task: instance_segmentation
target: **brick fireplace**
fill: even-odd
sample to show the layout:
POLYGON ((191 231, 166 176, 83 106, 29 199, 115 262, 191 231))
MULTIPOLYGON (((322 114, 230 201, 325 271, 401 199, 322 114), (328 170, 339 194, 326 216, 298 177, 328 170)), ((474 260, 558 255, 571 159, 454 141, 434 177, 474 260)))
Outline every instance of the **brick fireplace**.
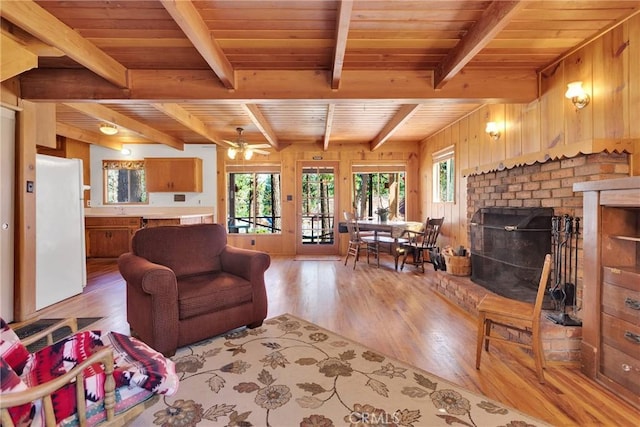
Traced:
MULTIPOLYGON (((552 208, 555 216, 567 215, 574 217, 582 218, 582 194, 573 192, 572 186, 576 182, 589 181, 625 177, 629 175, 629 154, 603 153, 582 155, 567 159, 554 160, 517 167, 507 170, 469 176, 467 180, 467 224, 471 223, 472 216, 481 208, 504 207, 552 208)), ((579 242, 578 259, 577 300, 575 317, 581 318, 582 272, 582 243, 580 238, 579 242)))
MULTIPOLYGON (((573 192, 572 183, 593 180, 626 177, 629 173, 629 158, 627 154, 604 153, 580 155, 568 159, 552 160, 542 163, 521 166, 506 170, 485 173, 467 177, 467 224, 471 223, 472 216, 481 208, 506 207, 552 208, 555 216, 567 215, 582 218, 582 194, 573 192)), ((543 316, 542 337, 546 360, 566 363, 577 364, 580 360, 581 327, 565 326, 555 324, 543 316)), ((472 282, 469 277, 457 277, 438 271, 428 275, 427 280, 433 289, 444 295, 467 311, 475 315, 477 303, 490 291, 479 284, 472 282)), ((581 319, 582 295, 582 242, 579 238, 578 247, 578 277, 576 286, 577 302, 571 313, 576 319, 581 319)))

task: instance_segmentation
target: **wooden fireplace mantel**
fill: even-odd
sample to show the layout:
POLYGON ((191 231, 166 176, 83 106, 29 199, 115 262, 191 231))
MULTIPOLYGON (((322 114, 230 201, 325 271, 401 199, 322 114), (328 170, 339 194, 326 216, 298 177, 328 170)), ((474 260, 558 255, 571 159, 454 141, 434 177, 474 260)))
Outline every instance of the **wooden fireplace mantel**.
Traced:
POLYGON ((571 158, 581 154, 590 154, 602 152, 615 153, 625 152, 630 154, 634 154, 634 147, 640 146, 640 139, 624 138, 626 139, 593 139, 571 144, 553 146, 539 152, 525 154, 500 161, 498 161, 462 170, 462 176, 478 175, 480 174, 514 168, 515 167, 534 164, 562 158, 571 158))

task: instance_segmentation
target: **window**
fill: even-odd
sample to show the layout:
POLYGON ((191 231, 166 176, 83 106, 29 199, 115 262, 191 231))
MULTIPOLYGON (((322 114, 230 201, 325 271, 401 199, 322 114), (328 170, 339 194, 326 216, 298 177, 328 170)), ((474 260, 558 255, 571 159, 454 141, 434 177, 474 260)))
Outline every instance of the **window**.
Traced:
POLYGON ((405 181, 406 177, 404 165, 352 165, 353 179, 353 207, 357 217, 374 217, 382 211, 386 211, 388 219, 397 220, 405 220, 405 181))
POLYGON ((281 219, 281 182, 279 167, 261 167, 251 171, 236 171, 232 169, 227 169, 228 175, 228 218, 227 222, 229 233, 281 233, 282 228, 281 219))
POLYGON ((144 161, 142 160, 103 160, 104 200, 104 204, 139 204, 148 202, 146 187, 144 161))
POLYGON ((454 146, 452 145, 436 152, 432 154, 433 164, 433 198, 434 202, 454 202, 455 193, 454 180, 455 175, 454 160, 454 146))

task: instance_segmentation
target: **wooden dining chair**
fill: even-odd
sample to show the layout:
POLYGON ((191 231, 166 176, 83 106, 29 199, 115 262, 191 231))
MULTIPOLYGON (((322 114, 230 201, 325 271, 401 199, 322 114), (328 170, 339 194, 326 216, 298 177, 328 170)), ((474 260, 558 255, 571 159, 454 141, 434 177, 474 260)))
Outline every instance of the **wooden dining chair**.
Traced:
POLYGON ((415 231, 407 230, 405 236, 409 239, 402 243, 399 248, 404 255, 401 266, 402 271, 409 255, 413 256, 411 264, 417 267, 420 267, 422 272, 424 272, 424 262, 430 262, 425 260, 425 252, 436 248, 437 241, 442 225, 444 221, 444 217, 440 218, 426 218, 424 230, 419 232, 415 231))
POLYGON ((377 248, 374 248, 370 241, 367 241, 366 238, 361 236, 356 219, 355 214, 352 212, 344 211, 344 216, 346 223, 349 236, 349 242, 344 264, 346 266, 350 256, 353 255, 354 259, 353 268, 355 269, 357 261, 359 260, 360 251, 363 249, 367 252, 367 263, 369 263, 370 252, 375 252, 376 258, 378 257, 377 248))
POLYGON ((483 343, 486 351, 489 352, 489 341, 493 339, 532 350, 537 375, 540 383, 544 383, 544 369, 546 364, 542 347, 540 318, 543 301, 551 269, 551 254, 546 254, 534 304, 519 301, 491 294, 484 297, 478 306, 478 329, 477 334, 476 369, 480 369, 480 365, 483 343), (522 342, 510 334, 506 337, 491 334, 492 325, 500 325, 510 330, 514 330, 530 336, 530 342, 522 342))

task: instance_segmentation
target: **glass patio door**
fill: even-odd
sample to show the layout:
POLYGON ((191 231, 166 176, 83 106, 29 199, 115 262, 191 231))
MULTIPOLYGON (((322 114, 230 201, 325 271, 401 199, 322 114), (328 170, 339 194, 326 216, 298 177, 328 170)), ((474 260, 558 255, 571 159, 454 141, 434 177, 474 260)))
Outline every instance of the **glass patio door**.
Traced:
POLYGON ((338 247, 337 228, 339 220, 336 216, 335 209, 338 192, 337 187, 337 162, 300 162, 299 167, 298 186, 298 213, 297 242, 296 253, 301 255, 324 254, 338 254, 338 247))

